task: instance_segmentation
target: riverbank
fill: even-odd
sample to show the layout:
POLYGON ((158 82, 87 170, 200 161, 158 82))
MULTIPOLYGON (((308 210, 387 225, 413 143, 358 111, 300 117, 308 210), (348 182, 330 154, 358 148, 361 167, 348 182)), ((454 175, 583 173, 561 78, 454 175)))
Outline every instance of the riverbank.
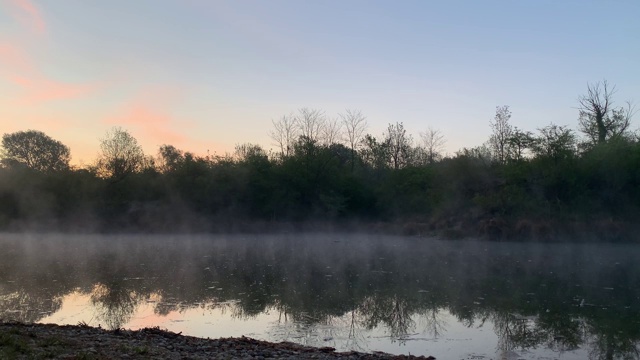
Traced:
POLYGON ((404 355, 394 355, 383 353, 337 352, 332 348, 327 347, 319 348, 308 347, 288 342, 272 343, 244 337, 236 338, 207 339, 185 336, 156 328, 147 328, 134 331, 121 329, 110 331, 81 324, 76 326, 47 324, 25 324, 13 322, 6 323, 0 322, 0 359, 148 359, 335 359, 420 359, 435 360, 431 357, 404 355))

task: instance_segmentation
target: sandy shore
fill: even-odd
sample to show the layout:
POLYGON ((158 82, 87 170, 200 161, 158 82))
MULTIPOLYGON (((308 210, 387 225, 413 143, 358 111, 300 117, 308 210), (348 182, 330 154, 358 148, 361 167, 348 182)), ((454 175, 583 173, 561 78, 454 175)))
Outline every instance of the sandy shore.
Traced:
POLYGON ((12 322, 8 323, 0 322, 0 359, 430 359, 434 357, 395 355, 383 353, 335 352, 335 349, 326 347, 322 348, 305 347, 297 344, 285 342, 279 343, 271 343, 244 337, 238 338, 205 339, 182 335, 155 328, 147 328, 135 331, 125 330, 110 331, 81 325, 75 326, 61 326, 50 324, 25 324, 12 322))

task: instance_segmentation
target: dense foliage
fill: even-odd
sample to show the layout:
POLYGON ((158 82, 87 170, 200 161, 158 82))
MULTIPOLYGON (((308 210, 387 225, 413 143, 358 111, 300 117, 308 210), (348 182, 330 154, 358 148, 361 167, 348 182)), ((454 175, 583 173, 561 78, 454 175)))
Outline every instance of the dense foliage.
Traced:
POLYGON ((292 156, 271 158, 258 147, 252 147, 235 157, 200 157, 177 151, 174 157, 119 178, 102 177, 90 169, 74 169, 52 172, 43 172, 20 166, 0 168, 0 223, 3 228, 27 225, 75 224, 82 227, 111 228, 115 225, 169 230, 209 223, 215 226, 257 220, 274 222, 315 220, 372 222, 379 221, 397 221, 421 224, 428 223, 434 229, 466 229, 491 225, 499 220, 522 227, 544 227, 554 223, 580 222, 599 227, 599 231, 614 231, 626 221, 630 222, 640 214, 640 147, 638 141, 621 139, 597 146, 580 155, 573 152, 541 153, 534 157, 502 164, 494 161, 477 149, 466 150, 435 163, 419 165, 409 164, 400 168, 365 162, 360 153, 353 157, 349 149, 340 144, 322 145, 302 139, 295 145, 292 156))
POLYGON ((305 109, 276 123, 272 136, 279 144, 279 153, 268 153, 258 145, 246 144, 237 146, 235 154, 222 157, 194 155, 169 145, 161 146, 156 157, 144 156, 134 137, 120 128, 112 130, 101 144, 102 153, 95 166, 82 169, 34 166, 5 157, 0 173, 0 228, 9 229, 29 227, 115 230, 120 228, 164 231, 205 230, 249 230, 257 224, 299 224, 311 221, 338 224, 394 224, 407 233, 438 231, 449 236, 486 235, 493 238, 518 236, 548 239, 563 235, 587 233, 611 240, 627 238, 635 219, 640 215, 640 142, 632 132, 619 131, 602 141, 588 135, 582 139, 571 129, 553 124, 539 129, 536 134, 509 125, 511 114, 507 106, 497 108, 495 120, 490 123, 494 133, 485 146, 457 151, 454 155, 442 156, 442 136, 432 129, 423 136, 424 143, 416 145, 401 123, 391 124, 380 139, 364 132, 364 118, 358 111, 342 116, 347 135, 342 141, 340 123, 327 121, 322 111, 305 109))

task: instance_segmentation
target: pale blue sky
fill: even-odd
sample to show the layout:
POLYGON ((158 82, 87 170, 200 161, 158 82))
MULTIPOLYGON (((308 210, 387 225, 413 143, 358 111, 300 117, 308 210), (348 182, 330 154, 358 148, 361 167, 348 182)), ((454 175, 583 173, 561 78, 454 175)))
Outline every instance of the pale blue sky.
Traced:
POLYGON ((235 143, 252 142, 270 147, 271 120, 302 107, 321 108, 333 117, 346 108, 359 109, 367 116, 372 134, 380 136, 388 123, 402 121, 415 138, 429 126, 441 129, 448 141, 447 151, 483 144, 490 134, 489 123, 498 105, 510 105, 513 125, 532 131, 551 122, 577 127, 576 98, 586 90, 587 83, 605 79, 617 86, 616 100, 640 99, 640 1, 302 1, 298 0, 256 1, 70 1, 0 0, 0 56, 5 55, 0 85, 0 133, 29 128, 42 130, 71 146, 73 159, 89 162, 98 148, 98 139, 112 125, 122 125, 141 141, 148 153, 156 153, 158 144, 169 143, 190 151, 231 151, 235 143))

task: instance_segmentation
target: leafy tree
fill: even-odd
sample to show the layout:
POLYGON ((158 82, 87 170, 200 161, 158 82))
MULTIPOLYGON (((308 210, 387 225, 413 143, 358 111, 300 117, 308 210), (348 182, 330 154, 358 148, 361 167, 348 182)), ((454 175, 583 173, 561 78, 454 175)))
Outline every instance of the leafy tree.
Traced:
POLYGON ((269 157, 263 148, 258 145, 248 143, 236 146, 235 155, 237 159, 236 166, 238 172, 235 181, 242 183, 242 189, 237 195, 242 205, 242 209, 252 217, 256 218, 269 219, 273 214, 278 204, 275 203, 273 194, 277 184, 274 180, 272 168, 275 164, 269 161, 269 157))
POLYGON ((367 133, 361 141, 361 145, 360 154, 363 162, 372 168, 377 169, 381 169, 386 167, 388 163, 389 153, 389 143, 385 142, 380 142, 373 136, 367 133))
POLYGON ((302 135, 294 147, 294 154, 282 162, 282 166, 278 170, 278 190, 276 194, 280 199, 281 207, 277 210, 284 215, 299 220, 312 216, 318 218, 340 216, 346 205, 346 198, 342 195, 340 186, 343 176, 346 172, 342 166, 345 163, 340 160, 340 154, 346 155, 346 147, 339 145, 332 147, 321 146, 318 142, 302 135))
POLYGON ((435 204, 435 192, 431 192, 433 185, 433 176, 431 167, 417 167, 410 166, 391 172, 385 179, 381 186, 380 200, 383 205, 383 210, 390 213, 394 216, 409 216, 418 214, 425 217, 435 204))
POLYGON ((533 134, 529 131, 523 131, 515 127, 513 130, 512 134, 507 140, 507 144, 510 151, 509 158, 518 161, 525 159, 525 151, 530 150, 534 142, 533 134))
POLYGON ((626 107, 614 107, 612 98, 616 91, 615 86, 610 86, 606 80, 604 81, 587 85, 587 94, 582 96, 578 99, 579 105, 579 121, 580 131, 586 134, 591 144, 602 144, 612 137, 625 135, 631 123, 631 119, 634 114, 634 109, 629 101, 626 107))
POLYGON ((437 178, 439 178, 439 187, 442 192, 441 196, 446 199, 439 210, 444 213, 452 214, 471 209, 473 205, 472 200, 479 194, 487 193, 487 190, 494 181, 494 177, 491 171, 493 169, 490 149, 486 146, 471 148, 464 148, 456 153, 454 157, 444 159, 437 164, 437 178))
POLYGON ((43 172, 59 171, 69 169, 70 149, 59 141, 53 139, 40 131, 32 130, 28 130, 3 135, 2 140, 2 151, 0 155, 3 164, 7 165, 16 164, 20 164, 32 169, 43 172))
POLYGON ((488 166, 494 160, 493 153, 489 147, 486 143, 477 147, 469 148, 463 148, 456 152, 455 158, 467 158, 472 159, 477 162, 481 163, 485 166, 488 166))
POLYGON ((175 171, 179 165, 184 159, 184 155, 183 151, 178 149, 172 145, 165 144, 160 146, 158 153, 158 159, 157 166, 159 171, 165 173, 175 171))
POLYGON ((120 180, 128 175, 142 170, 145 164, 145 157, 142 149, 135 138, 125 130, 119 127, 115 127, 108 131, 106 137, 101 140, 100 147, 101 151, 96 166, 99 176, 116 180, 120 180))
POLYGON ((576 145, 576 137, 573 131, 565 126, 560 126, 553 124, 551 124, 543 128, 538 129, 540 133, 538 137, 534 141, 532 150, 537 157, 544 157, 557 160, 569 157, 575 155, 576 145))
POLYGON ((267 158, 267 154, 263 148, 260 145, 248 143, 243 144, 239 144, 235 146, 234 156, 240 161, 250 161, 256 158, 267 158))

